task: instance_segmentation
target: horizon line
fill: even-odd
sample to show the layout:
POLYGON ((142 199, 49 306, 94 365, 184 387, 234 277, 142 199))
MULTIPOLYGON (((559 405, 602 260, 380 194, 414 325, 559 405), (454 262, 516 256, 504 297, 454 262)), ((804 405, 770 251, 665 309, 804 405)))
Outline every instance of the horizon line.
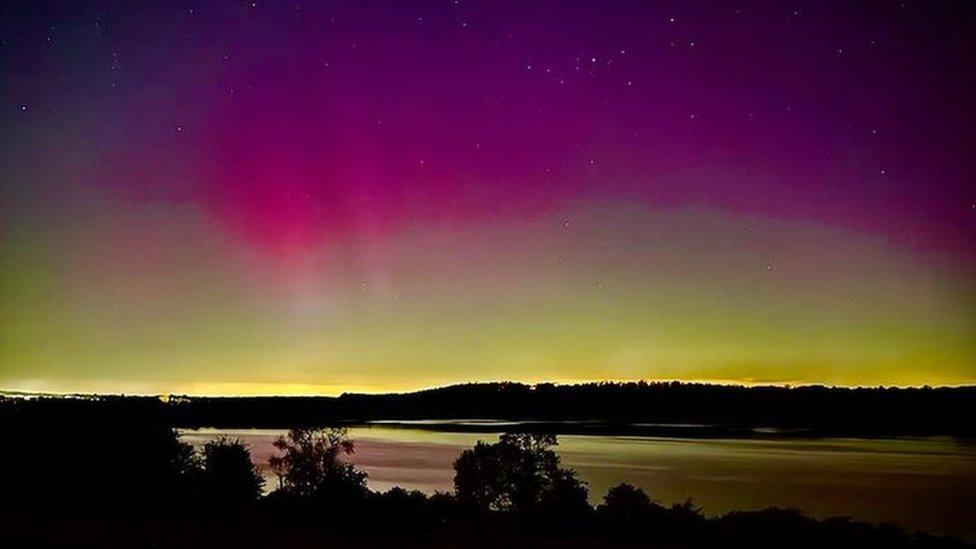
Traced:
POLYGON ((413 394, 468 385, 502 385, 506 384, 527 386, 533 389, 541 385, 551 385, 563 387, 603 384, 635 384, 662 385, 676 383, 684 385, 702 385, 716 387, 799 389, 816 387, 820 388, 852 390, 861 389, 947 389, 976 387, 976 381, 936 384, 879 384, 875 385, 807 382, 723 380, 719 379, 699 380, 673 379, 614 379, 592 380, 541 381, 531 382, 512 380, 495 380, 461 381, 453 383, 439 384, 414 389, 377 391, 347 390, 330 394, 323 392, 293 393, 253 393, 249 394, 194 392, 115 392, 0 389, 0 396, 67 397, 125 397, 158 398, 165 401, 174 398, 337 398, 345 396, 388 396, 413 394))

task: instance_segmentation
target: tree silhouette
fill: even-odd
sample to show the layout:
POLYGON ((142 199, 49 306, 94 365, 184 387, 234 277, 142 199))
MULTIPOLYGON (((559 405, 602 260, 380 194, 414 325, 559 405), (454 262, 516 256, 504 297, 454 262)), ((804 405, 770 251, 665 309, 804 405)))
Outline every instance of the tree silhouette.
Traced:
POLYGON ((609 489, 599 510, 617 518, 636 518, 648 514, 653 507, 650 499, 643 490, 626 483, 622 483, 609 489))
POLYGON ((366 473, 356 469, 354 465, 341 460, 341 456, 354 453, 354 445, 344 428, 312 429, 299 428, 290 430, 287 437, 280 436, 273 444, 282 454, 269 459, 269 467, 278 474, 282 490, 303 496, 316 495, 360 494, 366 491, 366 473))
POLYGON ((236 506, 256 501, 260 496, 264 481, 257 472, 251 460, 248 447, 239 440, 230 441, 224 436, 207 443, 202 450, 202 470, 200 474, 201 491, 204 498, 213 504, 222 507, 236 506))
POLYGON ((454 484, 458 499, 462 502, 482 510, 503 511, 524 511, 541 507, 578 507, 586 505, 586 487, 576 476, 573 470, 559 468, 559 457, 551 448, 557 444, 556 436, 548 434, 517 434, 507 433, 500 436, 499 443, 489 444, 479 441, 474 448, 463 451, 454 464, 455 473, 454 484))

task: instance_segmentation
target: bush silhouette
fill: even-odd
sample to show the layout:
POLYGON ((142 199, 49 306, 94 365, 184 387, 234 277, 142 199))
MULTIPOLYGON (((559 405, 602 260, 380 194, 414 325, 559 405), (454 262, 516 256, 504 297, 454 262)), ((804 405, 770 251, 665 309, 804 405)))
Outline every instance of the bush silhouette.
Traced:
POLYGON ((593 510, 588 503, 588 490, 586 483, 577 478, 574 471, 567 469, 559 469, 555 474, 548 490, 544 491, 540 502, 542 510, 551 515, 561 518, 566 518, 585 514, 593 510))

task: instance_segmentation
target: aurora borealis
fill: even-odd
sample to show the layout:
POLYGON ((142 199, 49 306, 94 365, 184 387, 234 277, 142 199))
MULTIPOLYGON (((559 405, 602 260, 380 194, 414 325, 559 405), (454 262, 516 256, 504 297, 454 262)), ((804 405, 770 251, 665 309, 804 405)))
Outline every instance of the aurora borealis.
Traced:
POLYGON ((447 2, 8 2, 0 11, 0 390, 223 394, 277 394, 404 390, 476 380, 569 381, 637 378, 860 385, 976 383, 976 9, 967 2, 447 2))

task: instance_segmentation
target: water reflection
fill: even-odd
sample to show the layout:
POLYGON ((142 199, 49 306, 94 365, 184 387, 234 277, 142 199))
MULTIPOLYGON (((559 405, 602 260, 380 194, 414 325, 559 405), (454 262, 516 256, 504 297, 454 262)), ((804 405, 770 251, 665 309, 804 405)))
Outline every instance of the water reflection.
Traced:
MULTIPOLYGON (((667 503, 681 501, 690 496, 710 514, 736 509, 756 509, 769 506, 796 507, 816 516, 846 515, 876 522, 895 521, 909 527, 976 539, 976 447, 947 438, 835 439, 709 439, 626 436, 561 435, 558 449, 565 465, 576 469, 590 485, 591 500, 598 501, 610 486, 625 481, 641 486, 656 500, 667 503)), ((383 491, 395 485, 429 492, 451 490, 453 474, 452 465, 459 452, 480 440, 495 441, 498 433, 439 431, 430 423, 408 426, 379 423, 348 429, 357 446, 354 461, 369 473, 370 488, 383 491)), ((272 442, 283 430, 203 429, 183 432, 184 439, 198 446, 221 434, 247 442, 258 465, 263 467, 274 452, 272 442)), ((269 489, 277 484, 272 474, 262 467, 269 489)), ((495 424, 499 431, 512 428, 506 423, 495 424)), ((483 428, 484 420, 471 420, 483 428)))

